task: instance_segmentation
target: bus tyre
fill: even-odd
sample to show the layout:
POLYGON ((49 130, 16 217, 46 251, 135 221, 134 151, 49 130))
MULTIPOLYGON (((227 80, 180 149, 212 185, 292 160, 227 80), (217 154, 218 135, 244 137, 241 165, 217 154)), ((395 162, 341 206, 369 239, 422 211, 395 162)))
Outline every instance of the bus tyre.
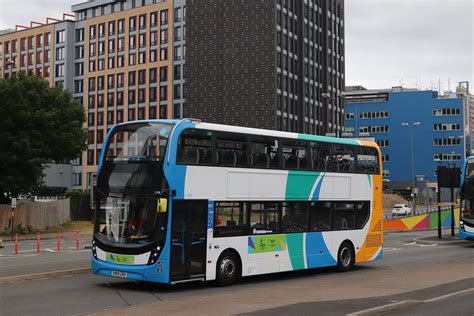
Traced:
POLYGON ((347 241, 342 243, 340 247, 338 252, 337 265, 337 271, 341 272, 345 272, 350 270, 353 266, 355 261, 355 255, 354 250, 351 244, 351 243, 347 242, 347 241))
POLYGON ((228 286, 238 282, 241 276, 241 266, 240 261, 237 255, 232 251, 224 251, 219 258, 217 263, 216 280, 217 285, 222 286, 228 286))

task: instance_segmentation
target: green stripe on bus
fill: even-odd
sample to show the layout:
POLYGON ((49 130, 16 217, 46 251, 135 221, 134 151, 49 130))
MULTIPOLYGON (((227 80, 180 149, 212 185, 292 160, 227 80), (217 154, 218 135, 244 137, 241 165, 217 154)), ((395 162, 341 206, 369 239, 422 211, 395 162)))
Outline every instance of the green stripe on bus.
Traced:
POLYGON ((317 135, 299 134, 298 133, 298 138, 300 139, 312 141, 316 141, 333 143, 351 145, 360 145, 360 144, 357 140, 353 139, 340 138, 330 137, 321 136, 317 135))
POLYGON ((290 170, 288 173, 286 187, 286 199, 289 200, 303 199, 306 200, 310 198, 311 191, 316 181, 320 174, 320 172, 296 171, 290 170))
POLYGON ((303 249, 303 241, 304 233, 298 233, 296 234, 287 234, 287 244, 291 262, 293 270, 299 270, 305 268, 304 263, 305 261, 303 249))

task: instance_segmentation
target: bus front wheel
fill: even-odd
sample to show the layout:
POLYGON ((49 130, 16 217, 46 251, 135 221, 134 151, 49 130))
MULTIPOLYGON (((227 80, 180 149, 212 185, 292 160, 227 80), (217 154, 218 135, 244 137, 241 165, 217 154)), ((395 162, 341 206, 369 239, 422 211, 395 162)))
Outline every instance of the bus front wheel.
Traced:
POLYGON ((240 261, 238 255, 233 251, 227 250, 223 253, 222 253, 217 262, 216 281, 217 285, 222 286, 226 286, 231 285, 235 283, 240 279, 241 275, 241 266, 240 261))
POLYGON ((338 252, 337 269, 340 272, 344 272, 348 271, 353 267, 355 260, 355 255, 354 250, 351 243, 350 243, 346 241, 341 244, 341 245, 338 252))

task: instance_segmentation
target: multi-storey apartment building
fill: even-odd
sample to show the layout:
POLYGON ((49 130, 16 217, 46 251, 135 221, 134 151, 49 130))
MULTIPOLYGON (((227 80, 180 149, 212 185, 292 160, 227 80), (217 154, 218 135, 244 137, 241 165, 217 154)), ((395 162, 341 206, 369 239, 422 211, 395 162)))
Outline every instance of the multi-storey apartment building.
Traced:
POLYGON ((173 1, 140 0, 124 1, 101 0, 73 5, 72 10, 76 15, 74 48, 76 54, 75 59, 74 96, 82 102, 87 113, 88 145, 82 157, 83 170, 82 181, 84 187, 93 182, 92 178, 96 171, 106 133, 112 126, 125 121, 162 118, 171 118, 173 114, 173 51, 174 45, 173 30, 173 1))
POLYGON ((396 87, 389 89, 369 90, 360 87, 348 87, 346 91, 346 132, 351 133, 356 137, 363 136, 374 137, 381 149, 385 180, 412 182, 415 178, 431 181, 437 180, 436 171, 438 165, 454 165, 461 166, 465 159, 466 140, 464 136, 464 99, 462 95, 448 94, 441 96, 435 91, 425 91, 396 87))
POLYGON ((205 121, 316 134, 341 133, 343 124, 342 92, 344 88, 344 2, 340 0, 279 0, 257 1, 225 0, 195 0, 187 2, 186 73, 186 95, 185 116, 199 118, 205 121))

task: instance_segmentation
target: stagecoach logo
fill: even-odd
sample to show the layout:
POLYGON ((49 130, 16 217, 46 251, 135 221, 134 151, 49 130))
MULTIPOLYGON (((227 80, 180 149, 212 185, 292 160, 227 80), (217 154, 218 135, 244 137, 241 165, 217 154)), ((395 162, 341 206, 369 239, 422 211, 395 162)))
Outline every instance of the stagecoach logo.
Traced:
POLYGON ((106 256, 106 261, 112 263, 118 264, 122 264, 133 265, 134 263, 134 256, 125 255, 121 255, 109 253, 107 253, 106 256))
POLYGON ((287 248, 287 244, 286 235, 282 235, 262 236, 258 236, 248 237, 248 253, 250 254, 261 253, 281 251, 285 251, 287 248))

